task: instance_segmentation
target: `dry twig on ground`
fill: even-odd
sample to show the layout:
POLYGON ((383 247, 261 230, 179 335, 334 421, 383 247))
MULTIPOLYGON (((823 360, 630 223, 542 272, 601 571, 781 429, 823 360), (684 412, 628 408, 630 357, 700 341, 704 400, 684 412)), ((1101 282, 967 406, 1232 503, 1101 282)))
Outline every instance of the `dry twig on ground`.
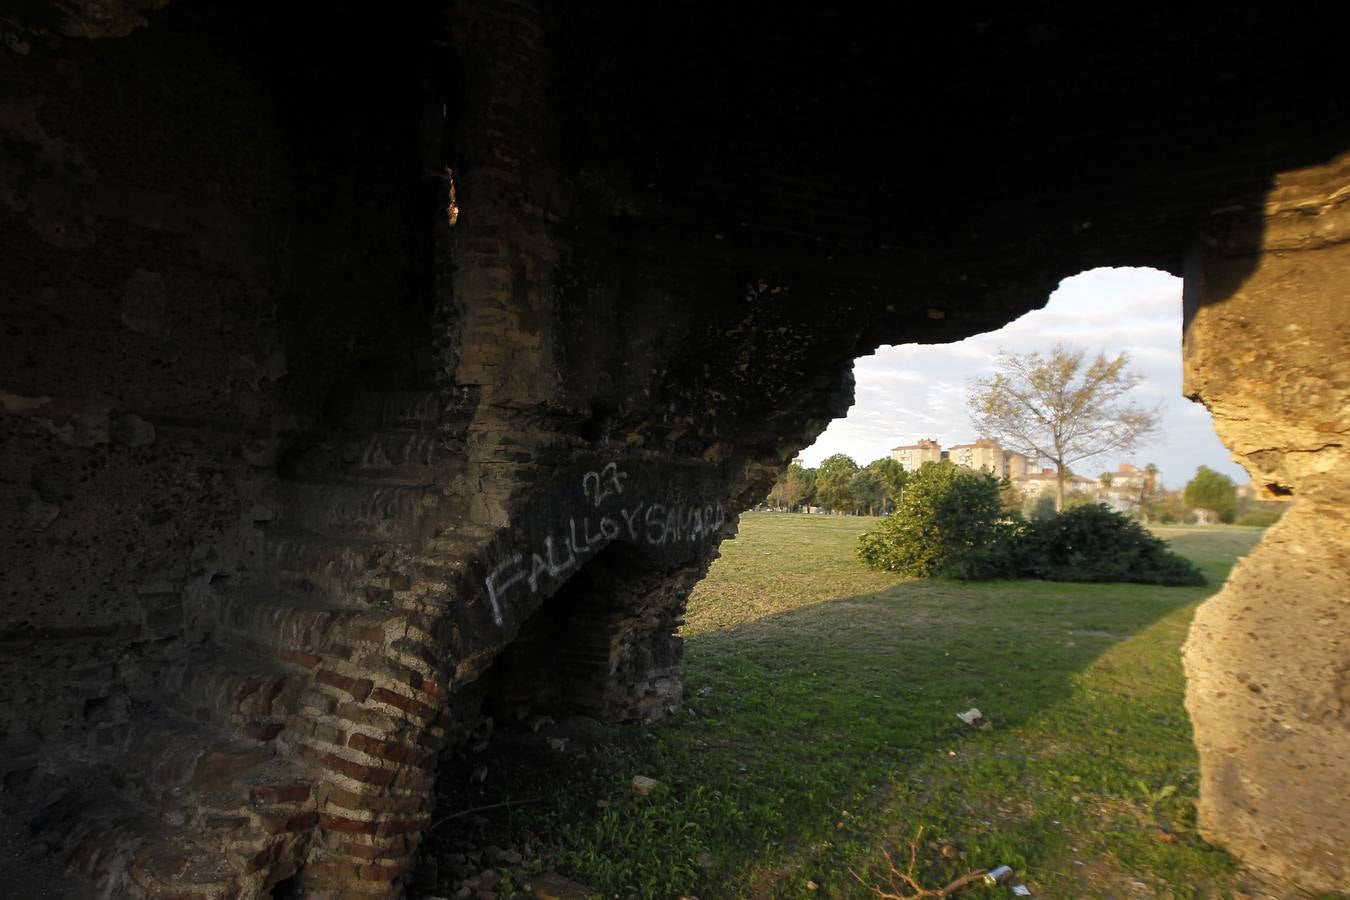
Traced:
POLYGON ((905 872, 897 869, 888 851, 881 851, 888 868, 888 885, 885 889, 867 883, 855 872, 848 870, 858 881, 866 886, 881 900, 912 900, 916 898, 946 898, 980 881, 985 873, 984 869, 974 870, 939 889, 925 888, 917 879, 916 874, 919 843, 924 830, 921 825, 909 845, 909 861, 905 872))

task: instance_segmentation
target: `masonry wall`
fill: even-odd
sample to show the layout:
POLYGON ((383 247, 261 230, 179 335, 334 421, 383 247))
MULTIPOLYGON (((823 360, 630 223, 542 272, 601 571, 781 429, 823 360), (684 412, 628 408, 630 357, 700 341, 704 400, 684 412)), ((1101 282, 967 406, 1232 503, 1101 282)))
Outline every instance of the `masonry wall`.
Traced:
MULTIPOLYGON (((409 879, 430 814, 437 761, 463 739, 496 661, 556 593, 593 586, 584 621, 565 622, 575 701, 612 719, 659 717, 678 701, 682 604, 744 508, 761 498, 779 468, 851 403, 851 360, 883 343, 943 341, 994 328, 1042 303, 1059 278, 1098 264, 1146 264, 1173 269, 1217 209, 1224 243, 1201 252, 1201 295, 1188 344, 1195 384, 1252 465, 1302 501, 1282 533, 1335 523, 1335 398, 1334 240, 1288 223, 1331 222, 1339 169, 1276 183, 1275 174, 1324 162, 1346 138, 1315 113, 1337 86, 1270 22, 1235 18, 1223 45, 1195 44, 1196 23, 1181 14, 1103 36, 1094 22, 1008 18, 858 23, 823 10, 709 18, 657 9, 654 22, 588 5, 475 2, 319 13, 264 4, 101 2, 33 5, 0 18, 0 258, 4 266, 0 375, 0 636, 9 700, 1 707, 5 886, 133 896, 399 896, 409 879), (1278 447, 1247 446, 1245 369, 1207 346, 1246 347, 1274 380, 1285 358, 1249 333, 1233 286, 1255 272, 1262 304, 1280 284, 1303 278, 1321 329, 1267 417, 1286 419, 1306 389, 1327 409, 1278 447), (1285 270, 1281 253, 1313 248, 1307 269, 1285 270), (1280 53, 1224 54, 1268 40, 1280 53), (830 68, 840 46, 858 67, 830 68)), ((1220 824, 1241 780, 1274 778, 1261 754, 1221 763, 1208 743, 1252 709, 1200 701, 1203 673, 1191 694, 1206 770, 1209 832, 1267 868, 1315 882, 1335 875, 1319 845, 1312 856, 1220 824)), ((1335 586, 1322 565, 1294 635, 1335 586)), ((1195 637, 1191 656, 1229 654, 1229 643, 1195 637)), ((1322 681, 1287 681, 1301 704, 1322 681)))
MULTIPOLYGON (((0 255, 5 261, 0 348, 0 636, 8 695, 1 709, 4 801, 16 823, 34 821, 37 835, 97 879, 129 894, 171 863, 147 859, 159 827, 188 827, 201 811, 174 809, 166 792, 193 778, 217 786, 220 766, 201 754, 241 738, 272 759, 273 717, 240 709, 258 705, 247 667, 237 678, 226 673, 216 625, 202 612, 210 600, 251 579, 277 544, 263 539, 298 493, 277 478, 303 454, 302 440, 354 391, 416 385, 432 367, 430 241, 413 233, 438 185, 425 179, 418 155, 424 88, 419 54, 375 60, 356 70, 322 49, 324 36, 350 43, 355 21, 327 21, 311 44, 298 42, 300 23, 249 9, 181 5, 121 40, 91 41, 70 37, 50 22, 6 18, 0 86, 0 255), (220 705, 219 729, 193 732, 220 705)), ((7 877, 40 883, 47 877, 22 845, 7 877)), ((398 29, 376 29, 368 38, 408 42, 398 29)), ((385 454, 420 452, 403 443, 385 454)))

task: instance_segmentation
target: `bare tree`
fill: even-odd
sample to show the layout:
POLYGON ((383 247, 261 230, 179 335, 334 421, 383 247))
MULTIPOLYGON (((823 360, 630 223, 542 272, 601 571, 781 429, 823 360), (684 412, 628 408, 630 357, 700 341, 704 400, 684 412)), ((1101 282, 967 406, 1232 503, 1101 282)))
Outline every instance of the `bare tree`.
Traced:
POLYGON ((794 463, 781 473, 766 498, 783 508, 791 511, 808 498, 813 489, 813 470, 809 471, 794 463))
POLYGON ((1122 352, 1112 360, 1100 353, 1084 368, 1084 352, 1057 344, 1047 355, 1036 352, 1022 355, 1000 352, 993 375, 972 381, 968 402, 972 422, 979 435, 997 438, 1005 447, 1030 457, 1049 459, 1056 467, 1056 509, 1062 512, 1069 464, 1111 451, 1128 451, 1156 429, 1160 411, 1124 402, 1124 395, 1142 381, 1142 376, 1127 371, 1128 355, 1122 352))

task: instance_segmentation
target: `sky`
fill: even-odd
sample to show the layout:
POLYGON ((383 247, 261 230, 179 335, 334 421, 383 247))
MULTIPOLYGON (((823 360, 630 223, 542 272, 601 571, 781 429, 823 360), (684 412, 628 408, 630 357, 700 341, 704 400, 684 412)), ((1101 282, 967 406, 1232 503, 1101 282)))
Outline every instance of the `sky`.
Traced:
POLYGON ((992 363, 998 352, 1048 351, 1056 342, 1086 351, 1086 355, 1128 353, 1131 369, 1145 378, 1128 396, 1141 406, 1161 408, 1161 427, 1155 437, 1130 454, 1105 454, 1071 465, 1076 474, 1094 477, 1124 462, 1158 465, 1165 488, 1182 488, 1201 464, 1226 474, 1242 485, 1249 478, 1219 441, 1206 408, 1183 397, 1181 390, 1181 279, 1155 269, 1102 267, 1063 280, 1044 308, 1029 313, 998 330, 949 344, 884 346, 855 362, 856 401, 844 418, 834 420, 813 446, 800 453, 808 467, 835 453, 847 453, 861 465, 888 455, 891 448, 934 437, 944 448, 976 439, 965 404, 972 379, 993 373, 992 363))

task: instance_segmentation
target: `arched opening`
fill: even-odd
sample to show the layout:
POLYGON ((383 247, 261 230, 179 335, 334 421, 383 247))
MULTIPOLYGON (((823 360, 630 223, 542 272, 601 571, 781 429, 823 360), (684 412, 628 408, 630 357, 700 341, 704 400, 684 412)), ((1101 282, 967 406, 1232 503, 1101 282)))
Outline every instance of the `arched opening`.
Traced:
POLYGON ((560 785, 600 784, 612 762, 610 742, 619 723, 649 719, 674 709, 680 702, 682 640, 675 633, 682 621, 671 617, 668 592, 699 577, 658 567, 627 543, 614 542, 602 549, 540 605, 477 680, 458 689, 449 750, 438 773, 437 805, 424 856, 438 865, 417 875, 416 886, 449 894, 467 885, 489 890, 496 869, 517 865, 534 851, 520 833, 520 810, 551 799, 560 785))
MULTIPOLYGON (((601 720, 629 718, 624 697, 615 694, 624 690, 623 663, 634 650, 633 641, 642 629, 643 594, 652 586, 651 568, 628 544, 612 543, 568 579, 521 627, 515 639, 503 649, 480 680, 481 713, 500 725, 529 723, 536 716, 586 715, 601 720)), ((673 670, 679 664, 677 655, 666 661, 673 670)))
MULTIPOLYGON (((941 755, 976 768, 1003 754, 1100 756, 1103 773, 1136 787, 1167 775, 1125 802, 1156 828, 1155 842, 1175 841, 1173 829, 1195 829, 1189 807, 1206 775, 1196 750, 1199 719, 1193 731, 1184 701, 1181 649, 1198 604, 1219 591, 1233 559, 1247 554, 1260 538, 1256 529, 1196 528, 1156 531, 1184 555, 1207 557, 1205 590, 1032 586, 1036 599, 1016 594, 1024 588, 914 582, 886 598, 851 596, 832 608, 828 592, 790 611, 783 602, 734 620, 732 629, 788 644, 788 624, 810 624, 864 658, 889 648, 865 629, 845 630, 845 624, 872 619, 905 636, 908 661, 929 651, 942 663, 930 674, 974 672, 968 692, 950 702, 948 717, 1003 707, 1006 718, 969 742, 959 729, 941 755), (1013 688, 1011 677, 981 662, 1010 650, 1009 664, 1056 688, 1021 722, 1012 709, 1035 692, 1013 688), (1162 728, 1128 749, 1127 722, 1134 719, 1162 728), (1095 681, 1132 699, 1123 703, 1080 687, 1095 681), (902 598, 914 604, 913 614, 892 614, 886 600, 902 598), (920 590, 942 591, 942 603, 923 608, 920 590), (1046 722, 1074 722, 1057 734, 1046 722), (998 749, 999 736, 1017 733, 998 749), (1056 681, 1055 668, 1071 674, 1056 681)), ((857 402, 847 420, 838 420, 801 458, 807 468, 817 468, 835 454, 849 454, 860 467, 908 450, 907 468, 944 459, 1023 482, 1032 501, 1045 489, 1045 466, 1024 460, 1022 471, 999 470, 998 462, 978 456, 992 436, 974 431, 965 408, 970 383, 999 351, 1043 353, 1058 343, 1076 346, 1092 356, 1125 352, 1145 380, 1138 388, 1144 406, 1162 405, 1156 435, 1127 454, 1106 453, 1072 466, 1075 500, 1106 503, 1157 528, 1165 516, 1179 526, 1196 517, 1185 501, 1184 487, 1203 464, 1251 491, 1245 471, 1230 462, 1206 408, 1187 399, 1182 380, 1182 294, 1180 278, 1152 270, 1094 270, 1066 280, 1045 307, 994 333, 953 344, 886 348, 857 362, 857 402), (1152 464, 1156 484, 1147 503, 1127 503, 1131 477, 1152 464)), ((744 548, 733 545, 725 556, 743 566, 784 565, 774 542, 849 541, 872 525, 781 515, 742 520, 744 548)), ((939 778, 953 798, 923 810, 920 803, 889 814, 908 822, 965 809, 966 825, 1008 835, 996 815, 983 822, 969 813, 984 801, 974 778, 963 795, 945 762, 929 771, 906 760, 904 768, 917 795, 939 778)), ((693 696, 706 676, 711 698, 739 689, 700 659, 731 642, 699 602, 720 599, 712 593, 691 600, 690 622, 705 633, 691 635, 688 668, 693 696)), ((1053 802, 1058 774, 1036 774, 1034 763, 1017 773, 1025 782, 1005 791, 1009 804, 1034 795, 1043 806, 1053 802)), ((1118 796, 1094 800, 1078 786, 1087 776, 1067 766, 1066 807, 1122 802, 1118 796)), ((1096 892, 1069 869, 1058 889, 1074 896, 1096 892)), ((875 708, 890 709, 891 691, 872 694, 875 708)), ((1073 835, 1076 846, 1089 846, 1092 824, 1073 835)), ((1095 846, 1099 860, 1116 851, 1109 838, 1095 846)), ((859 696, 840 688, 829 710, 859 696)), ((917 705, 933 701, 927 685, 909 699, 917 705)), ((801 646, 767 661, 801 659, 801 646)), ((795 672, 763 669, 791 685, 795 672)), ((805 565, 791 574, 803 584, 809 575, 805 565)), ((1101 872, 1106 881, 1125 878, 1120 872, 1101 872)), ((961 722, 980 728, 979 712, 961 722)), ((1188 876, 1197 884, 1215 876, 1202 873, 1188 876)), ((1070 818, 1047 821, 1057 829, 1070 818)))
POLYGON ((1158 411, 1157 427, 1138 445, 1070 461, 1069 502, 1100 502, 1146 521, 1176 524, 1217 517, 1216 513, 1186 506, 1182 490, 1201 464, 1232 480, 1241 489, 1243 508, 1257 508, 1262 501, 1217 436, 1208 410, 1186 397, 1182 382, 1182 279, 1170 273, 1145 268, 1095 268, 1064 279, 1043 308, 1030 312, 998 330, 953 343, 884 346, 855 362, 856 400, 846 417, 834 421, 811 447, 799 454, 804 467, 814 467, 836 453, 849 454, 860 468, 877 459, 895 459, 908 469, 930 460, 949 459, 1009 477, 1024 501, 1023 513, 1030 516, 1055 490, 1052 460, 1035 457, 1010 446, 985 446, 998 435, 975 433, 967 402, 973 380, 989 373, 998 353, 1046 352, 1058 344, 1085 352, 1087 362, 1100 352, 1110 358, 1123 351, 1141 382, 1128 395, 1140 406, 1158 411))

